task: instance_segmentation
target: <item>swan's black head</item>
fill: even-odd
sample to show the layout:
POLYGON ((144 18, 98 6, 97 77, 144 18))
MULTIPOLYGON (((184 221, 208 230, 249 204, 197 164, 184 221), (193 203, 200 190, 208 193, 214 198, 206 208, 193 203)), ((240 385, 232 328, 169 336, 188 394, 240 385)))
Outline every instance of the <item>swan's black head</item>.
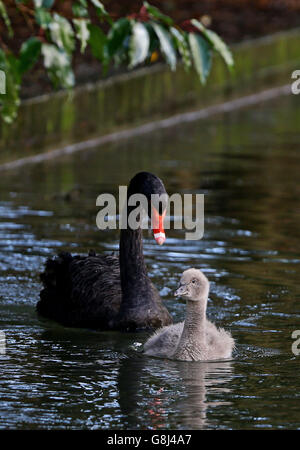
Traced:
POLYGON ((152 227, 155 239, 160 246, 165 240, 165 234, 163 226, 163 223, 166 212, 168 201, 168 196, 163 183, 160 178, 153 174, 148 172, 138 172, 131 180, 128 189, 128 198, 134 194, 142 194, 147 198, 148 208, 148 216, 152 218, 152 227))
POLYGON ((136 193, 140 193, 145 195, 150 202, 151 200, 151 195, 154 194, 162 195, 163 194, 167 194, 162 180, 155 175, 151 173, 147 172, 139 172, 132 178, 129 184, 128 191, 128 196, 136 193))

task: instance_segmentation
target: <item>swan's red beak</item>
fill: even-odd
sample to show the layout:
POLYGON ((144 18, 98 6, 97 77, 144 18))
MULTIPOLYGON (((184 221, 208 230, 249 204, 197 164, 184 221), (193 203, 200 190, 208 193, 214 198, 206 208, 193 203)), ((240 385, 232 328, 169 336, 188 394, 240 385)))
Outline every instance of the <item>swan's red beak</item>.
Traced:
POLYGON ((155 239, 158 244, 161 245, 165 242, 166 238, 165 232, 164 229, 164 224, 163 224, 166 213, 166 211, 164 211, 161 216, 154 207, 152 207, 152 227, 155 239))

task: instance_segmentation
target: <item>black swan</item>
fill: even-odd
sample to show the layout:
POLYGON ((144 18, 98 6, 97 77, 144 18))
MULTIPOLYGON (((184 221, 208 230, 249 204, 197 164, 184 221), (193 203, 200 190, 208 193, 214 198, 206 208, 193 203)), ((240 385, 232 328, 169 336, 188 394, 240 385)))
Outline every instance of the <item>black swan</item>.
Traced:
MULTIPOLYGON (((133 330, 147 328, 158 328, 172 323, 171 316, 163 304, 157 290, 148 277, 143 255, 142 234, 141 228, 134 230, 127 228, 120 231, 119 256, 97 255, 93 250, 86 256, 74 255, 64 252, 53 258, 49 258, 46 262, 44 271, 40 276, 43 286, 37 306, 37 312, 43 316, 49 318, 67 326, 96 328, 104 330, 113 329, 133 330)), ((161 180, 153 174, 146 172, 140 172, 133 177, 128 187, 127 200, 132 194, 139 193, 143 194, 147 197, 149 207, 148 214, 150 218, 151 208, 156 217, 158 227, 153 230, 156 241, 161 245, 164 240, 163 218, 165 214, 166 204, 155 208, 151 200, 151 194, 167 194, 161 180)), ((133 208, 128 206, 127 218, 133 208)))

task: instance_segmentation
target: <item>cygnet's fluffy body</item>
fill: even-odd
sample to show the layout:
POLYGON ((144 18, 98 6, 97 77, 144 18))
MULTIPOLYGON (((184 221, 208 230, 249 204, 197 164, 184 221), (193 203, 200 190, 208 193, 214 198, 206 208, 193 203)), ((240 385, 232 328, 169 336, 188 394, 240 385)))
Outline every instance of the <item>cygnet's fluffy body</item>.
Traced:
POLYGON ((234 346, 234 341, 230 333, 226 331, 222 328, 218 328, 206 318, 206 308, 209 289, 209 283, 206 277, 200 270, 194 269, 188 269, 182 275, 179 287, 175 293, 175 296, 181 296, 187 300, 186 321, 164 327, 158 330, 148 339, 144 345, 144 354, 151 356, 162 357, 173 359, 190 361, 213 360, 227 358, 231 357, 234 346))

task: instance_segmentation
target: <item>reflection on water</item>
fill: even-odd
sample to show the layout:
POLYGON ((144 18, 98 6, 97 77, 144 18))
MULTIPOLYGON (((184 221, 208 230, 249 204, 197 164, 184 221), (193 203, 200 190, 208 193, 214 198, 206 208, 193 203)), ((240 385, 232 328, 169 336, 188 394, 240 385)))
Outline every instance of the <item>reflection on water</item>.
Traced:
POLYGON ((284 98, 249 110, 164 131, 31 167, 12 173, 3 174, 0 180, 0 329, 6 333, 6 354, 0 354, 0 428, 125 428, 179 429, 204 428, 300 428, 300 383, 298 375, 299 359, 291 353, 291 331, 300 329, 299 282, 300 157, 298 147, 299 110, 296 98, 284 98), (102 192, 118 193, 118 185, 126 184, 133 174, 141 170, 152 171, 163 179, 169 193, 205 193, 205 235, 201 241, 184 241, 184 231, 170 230, 166 244, 160 248, 145 232, 145 252, 150 276, 159 289, 175 321, 183 319, 185 306, 172 295, 182 271, 191 266, 199 266, 212 282, 208 309, 209 319, 230 330, 238 343, 233 361, 188 363, 145 357, 139 349, 149 334, 128 334, 68 329, 37 317, 35 307, 40 287, 39 277, 45 258, 63 248, 75 252, 85 252, 91 247, 107 253, 118 248, 118 231, 98 231, 95 222, 97 211, 94 200, 102 192))
POLYGON ((201 362, 192 364, 173 361, 166 361, 137 358, 128 358, 121 361, 119 372, 118 383, 120 408, 124 415, 129 418, 128 426, 133 428, 136 424, 136 417, 139 411, 139 403, 144 397, 145 409, 145 426, 154 429, 162 429, 178 427, 186 429, 198 429, 203 428, 207 425, 206 416, 206 409, 210 407, 231 404, 221 400, 210 404, 207 401, 207 390, 212 392, 214 388, 221 394, 229 391, 225 385, 230 381, 232 372, 232 362, 201 362), (134 372, 135 377, 131 376, 134 372))

